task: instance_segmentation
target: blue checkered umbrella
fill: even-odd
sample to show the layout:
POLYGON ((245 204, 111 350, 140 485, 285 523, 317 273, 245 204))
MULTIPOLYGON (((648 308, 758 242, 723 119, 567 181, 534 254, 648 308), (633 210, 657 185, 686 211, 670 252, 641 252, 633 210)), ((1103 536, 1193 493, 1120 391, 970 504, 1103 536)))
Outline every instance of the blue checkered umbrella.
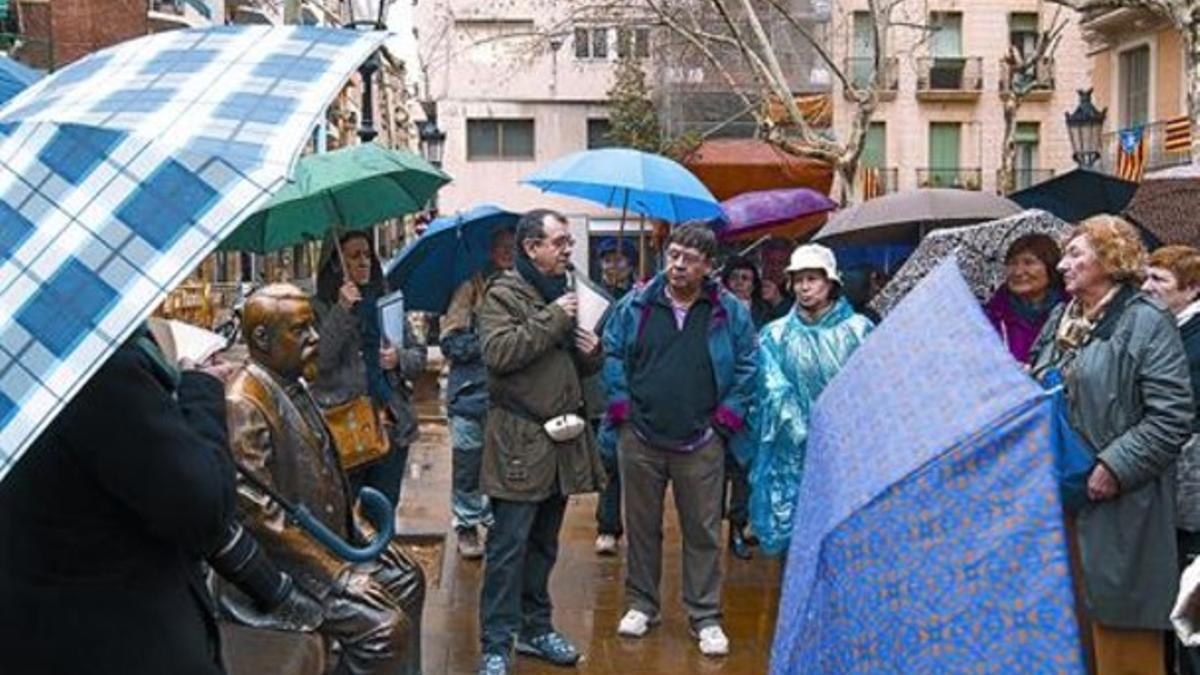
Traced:
POLYGON ((168 32, 125 43, 87 57, 29 87, 0 111, 0 477, 120 343, 219 241, 283 185, 303 144, 349 75, 386 38, 386 34, 297 27, 277 28, 255 26, 168 32))

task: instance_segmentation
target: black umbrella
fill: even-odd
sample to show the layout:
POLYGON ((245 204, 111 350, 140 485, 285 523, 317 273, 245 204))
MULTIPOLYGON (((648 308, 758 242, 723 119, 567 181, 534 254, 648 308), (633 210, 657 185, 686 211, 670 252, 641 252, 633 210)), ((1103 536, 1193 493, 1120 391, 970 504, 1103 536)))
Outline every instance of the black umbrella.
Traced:
POLYGON ((1082 168, 1078 168, 1012 194, 1008 197, 1026 209, 1041 209, 1069 222, 1078 222, 1093 215, 1104 213, 1119 214, 1130 201, 1138 187, 1137 183, 1126 181, 1110 175, 1082 168))

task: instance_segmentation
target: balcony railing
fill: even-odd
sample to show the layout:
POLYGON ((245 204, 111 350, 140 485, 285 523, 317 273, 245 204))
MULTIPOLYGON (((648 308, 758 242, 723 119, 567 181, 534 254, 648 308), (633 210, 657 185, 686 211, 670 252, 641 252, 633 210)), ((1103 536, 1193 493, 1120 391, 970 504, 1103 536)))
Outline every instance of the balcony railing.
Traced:
POLYGON ((950 188, 977 191, 982 189, 982 168, 947 167, 937 167, 933 168, 916 168, 918 188, 950 188))
POLYGON ((918 73, 917 94, 919 98, 926 100, 972 100, 978 97, 983 88, 982 57, 926 57, 917 59, 918 73))
MULTIPOLYGON (((1167 120, 1161 120, 1143 125, 1143 141, 1146 152, 1146 164, 1145 168, 1146 172, 1191 163, 1190 144, 1184 143, 1178 149, 1167 150, 1167 120)), ((1102 153, 1101 168, 1110 173, 1115 172, 1121 131, 1114 131, 1102 135, 1101 142, 1102 153)))
POLYGON ((864 200, 896 192, 899 188, 899 169, 895 167, 875 167, 861 166, 859 170, 859 190, 864 200))
MULTIPOLYGON (((1055 173, 1053 169, 1018 168, 1014 170, 1014 187, 1013 191, 1018 191, 1048 180, 1053 177, 1055 173)), ((997 193, 1003 190, 1001 171, 997 169, 996 176, 997 193)))
MULTIPOLYGON (((850 57, 845 60, 845 72, 852 85, 856 88, 863 89, 871 86, 875 73, 875 63, 872 57, 850 57)), ((899 75, 899 59, 895 57, 889 57, 884 60, 884 70, 881 80, 881 86, 878 92, 881 98, 887 98, 894 97, 898 89, 899 75)), ((846 91, 847 97, 850 91, 846 91)))
POLYGON ((999 90, 1002 95, 1006 95, 1014 91, 1025 91, 1027 97, 1034 98, 1041 97, 1048 98, 1055 89, 1055 74, 1054 59, 1046 57, 1022 72, 1013 68, 1007 63, 1001 62, 1000 67, 999 90))

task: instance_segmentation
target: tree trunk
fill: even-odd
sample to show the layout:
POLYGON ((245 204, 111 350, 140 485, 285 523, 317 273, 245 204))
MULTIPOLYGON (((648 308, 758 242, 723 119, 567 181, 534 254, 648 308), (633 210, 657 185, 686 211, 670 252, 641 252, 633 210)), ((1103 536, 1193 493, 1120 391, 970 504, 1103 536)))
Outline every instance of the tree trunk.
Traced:
POLYGON ((857 182, 857 157, 852 161, 840 161, 835 164, 835 172, 837 187, 838 200, 839 204, 845 207, 851 204, 855 199, 855 190, 857 182))
POLYGON ((1020 97, 1015 93, 1011 93, 1003 98, 1004 135, 1002 143, 1001 162, 997 188, 1001 195, 1007 195, 1014 191, 1016 186, 1015 165, 1016 154, 1015 137, 1017 126, 1017 115, 1022 102, 1020 97))

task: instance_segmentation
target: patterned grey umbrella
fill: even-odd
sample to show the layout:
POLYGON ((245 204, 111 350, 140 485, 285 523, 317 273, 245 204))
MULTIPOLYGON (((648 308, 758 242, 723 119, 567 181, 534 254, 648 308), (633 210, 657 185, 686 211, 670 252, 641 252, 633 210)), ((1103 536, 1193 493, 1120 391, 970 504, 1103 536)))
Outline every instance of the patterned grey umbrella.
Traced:
POLYGON ((870 306, 882 316, 886 316, 926 275, 948 257, 956 256, 959 267, 975 295, 982 300, 986 299, 1003 283, 1005 275, 1004 257, 1010 245, 1020 237, 1030 234, 1044 234, 1058 239, 1070 231, 1073 225, 1045 211, 1031 209, 1009 217, 976 225, 938 230, 930 233, 887 285, 870 301, 870 306))

